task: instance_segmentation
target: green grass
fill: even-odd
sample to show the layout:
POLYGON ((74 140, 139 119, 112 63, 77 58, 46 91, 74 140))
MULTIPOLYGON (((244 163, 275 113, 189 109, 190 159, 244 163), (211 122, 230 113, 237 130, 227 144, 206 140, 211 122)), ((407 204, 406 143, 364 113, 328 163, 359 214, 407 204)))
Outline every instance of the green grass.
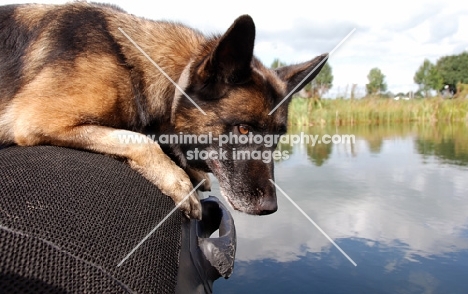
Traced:
POLYGON ((326 99, 315 101, 313 99, 293 98, 289 106, 289 125, 309 126, 316 125, 330 125, 384 124, 397 123, 420 122, 468 122, 468 99, 461 99, 445 100, 441 98, 415 99, 406 101, 402 100, 397 101, 392 99, 380 98, 370 98, 350 100, 338 99, 334 100, 330 99, 326 99))

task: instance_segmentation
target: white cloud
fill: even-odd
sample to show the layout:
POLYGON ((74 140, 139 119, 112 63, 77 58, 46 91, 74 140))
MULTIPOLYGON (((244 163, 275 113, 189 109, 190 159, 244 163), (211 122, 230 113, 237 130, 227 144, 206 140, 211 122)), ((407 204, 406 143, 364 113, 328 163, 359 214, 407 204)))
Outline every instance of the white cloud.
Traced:
POLYGON ((459 25, 458 16, 451 17, 437 17, 433 20, 431 20, 430 25, 431 40, 429 41, 435 42, 444 40, 445 38, 449 38, 457 33, 459 25))

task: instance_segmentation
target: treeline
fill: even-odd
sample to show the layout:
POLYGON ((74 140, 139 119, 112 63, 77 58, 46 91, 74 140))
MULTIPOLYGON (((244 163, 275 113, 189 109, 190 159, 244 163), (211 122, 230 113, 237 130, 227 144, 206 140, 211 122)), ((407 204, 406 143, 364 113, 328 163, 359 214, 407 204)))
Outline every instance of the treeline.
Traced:
MULTIPOLYGON (((425 59, 422 64, 417 70, 413 79, 415 83, 419 86, 419 90, 415 93, 414 97, 430 97, 433 92, 439 95, 454 98, 462 97, 463 98, 468 97, 468 51, 457 55, 449 55, 440 57, 435 64, 431 63, 429 59, 425 59)), ((328 61, 316 78, 298 94, 303 97, 319 99, 329 91, 333 85, 333 75, 331 66, 328 61)), ((391 92, 387 92, 387 87, 386 77, 378 67, 375 67, 370 70, 367 76, 368 82, 366 85, 366 95, 371 97, 376 96, 384 97, 405 96, 409 93, 399 93, 395 95, 391 92)), ((270 68, 278 68, 287 64, 276 58, 270 68)), ((356 95, 355 90, 357 85, 354 84, 351 88, 350 98, 353 99, 356 95)))
POLYGON ((432 63, 426 58, 423 63, 416 72, 414 76, 414 82, 419 85, 420 91, 423 91, 425 97, 430 96, 430 91, 435 91, 439 93, 447 92, 454 96, 454 98, 461 97, 465 98, 468 93, 468 52, 464 52, 458 55, 450 55, 439 58, 435 64, 432 63))

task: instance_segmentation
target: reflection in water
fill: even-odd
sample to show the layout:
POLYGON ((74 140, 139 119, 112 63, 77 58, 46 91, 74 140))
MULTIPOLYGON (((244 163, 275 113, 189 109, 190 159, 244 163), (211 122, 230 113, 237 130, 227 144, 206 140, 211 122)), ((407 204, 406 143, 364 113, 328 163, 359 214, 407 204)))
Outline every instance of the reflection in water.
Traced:
POLYGON ((309 145, 307 145, 307 150, 308 158, 311 162, 317 166, 322 166, 329 158, 332 151, 332 144, 319 144, 315 146, 309 145))
POLYGON ((465 141, 462 146, 461 140, 453 139, 442 139, 439 143, 432 140, 417 139, 416 143, 418 152, 424 155, 433 155, 440 158, 443 162, 450 163, 458 165, 468 165, 468 149, 465 141))
MULTIPOLYGON (((279 211, 271 216, 257 217, 233 212, 238 236, 238 250, 234 275, 228 281, 215 283, 215 291, 219 284, 222 293, 309 293, 313 291, 332 293, 368 292, 377 293, 464 293, 468 286, 468 282, 461 274, 468 272, 468 170, 465 166, 468 162, 468 134, 466 126, 416 126, 343 128, 330 130, 322 129, 290 130, 295 133, 302 131, 312 134, 355 134, 356 144, 304 146, 279 146, 290 151, 290 159, 277 163, 276 182, 325 232, 337 242, 358 265, 355 269, 282 195, 278 193, 279 211)), ((220 195, 215 186, 213 194, 220 195)))
POLYGON ((419 153, 428 156, 435 156, 442 160, 442 162, 465 166, 468 165, 468 144, 466 144, 467 129, 465 125, 445 125, 447 126, 421 131, 421 132, 416 141, 416 146, 419 153))

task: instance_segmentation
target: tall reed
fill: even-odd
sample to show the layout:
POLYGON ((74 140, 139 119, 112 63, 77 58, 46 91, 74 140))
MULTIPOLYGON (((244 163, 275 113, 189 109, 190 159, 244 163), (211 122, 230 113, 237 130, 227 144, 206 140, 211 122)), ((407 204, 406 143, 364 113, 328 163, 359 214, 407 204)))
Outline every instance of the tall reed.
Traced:
POLYGON ((385 98, 343 99, 326 99, 318 100, 299 98, 295 97, 291 102, 289 106, 289 123, 292 125, 299 125, 303 126, 333 124, 334 125, 377 124, 403 123, 414 122, 468 122, 468 99, 456 99, 450 100, 439 98, 416 99, 406 100, 396 100, 385 98))

